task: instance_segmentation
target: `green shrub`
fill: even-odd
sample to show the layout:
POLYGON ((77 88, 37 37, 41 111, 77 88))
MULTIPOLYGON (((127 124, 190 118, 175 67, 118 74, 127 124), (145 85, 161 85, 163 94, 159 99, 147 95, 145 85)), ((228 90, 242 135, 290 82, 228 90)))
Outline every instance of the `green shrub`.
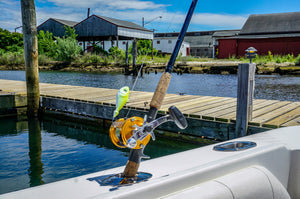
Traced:
POLYGON ((75 60, 77 56, 79 56, 81 52, 81 48, 77 43, 77 41, 70 37, 66 38, 63 38, 55 37, 57 42, 57 45, 55 55, 56 60, 61 61, 67 61, 69 62, 75 60))
POLYGON ((282 63, 286 61, 284 61, 285 59, 281 56, 275 56, 275 62, 278 63, 282 63))
POLYGON ((102 63, 104 62, 103 58, 101 56, 94 54, 88 53, 84 55, 83 55, 80 60, 80 62, 89 63, 98 63, 96 64, 102 63))
POLYGON ((108 52, 103 49, 103 48, 99 46, 94 44, 93 46, 93 50, 92 53, 97 55, 108 56, 108 52))
MULTIPOLYGON (((148 54, 147 53, 147 51, 149 56, 152 53, 151 40, 138 40, 137 43, 137 56, 144 55, 148 54)), ((158 50, 154 48, 153 49, 153 54, 154 56, 158 56, 158 50)), ((129 49, 129 53, 132 54, 133 45, 130 45, 129 49)))
POLYGON ((288 54, 286 57, 288 62, 294 62, 295 60, 295 58, 293 54, 288 54))
POLYGON ((299 53, 295 60, 295 64, 300 66, 300 55, 299 53))
POLYGON ((55 55, 57 46, 54 40, 53 39, 53 34, 46 31, 46 34, 45 32, 41 30, 37 36, 38 38, 38 50, 39 54, 44 54, 49 57, 54 57, 55 55))
POLYGON ((273 56, 271 51, 268 51, 267 60, 267 61, 271 61, 269 62, 273 61, 273 56))
POLYGON ((115 46, 116 47, 111 47, 109 50, 109 57, 111 57, 114 62, 117 63, 125 63, 125 52, 121 49, 119 49, 119 48, 115 46))

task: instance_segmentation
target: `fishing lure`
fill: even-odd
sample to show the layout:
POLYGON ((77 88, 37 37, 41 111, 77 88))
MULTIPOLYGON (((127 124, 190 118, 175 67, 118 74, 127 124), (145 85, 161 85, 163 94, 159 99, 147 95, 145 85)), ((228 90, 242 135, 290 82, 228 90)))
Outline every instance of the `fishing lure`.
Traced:
POLYGON ((125 86, 121 88, 118 92, 116 96, 116 109, 114 111, 113 115, 113 119, 118 115, 120 110, 121 110, 128 100, 129 92, 129 87, 127 86, 125 86))

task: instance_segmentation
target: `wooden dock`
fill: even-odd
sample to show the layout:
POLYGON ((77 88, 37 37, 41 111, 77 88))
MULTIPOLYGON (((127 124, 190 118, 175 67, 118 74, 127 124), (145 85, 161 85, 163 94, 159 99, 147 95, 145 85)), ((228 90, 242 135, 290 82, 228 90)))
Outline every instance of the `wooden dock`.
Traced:
MULTIPOLYGON (((213 122, 230 123, 234 124, 236 115, 236 98, 226 97, 199 96, 191 95, 187 95, 167 94, 164 100, 160 113, 165 113, 170 105, 175 105, 184 113, 187 118, 213 122)), ((107 113, 104 115, 98 117, 105 117, 102 119, 110 119, 115 105, 115 97, 118 90, 114 89, 101 88, 78 86, 52 84, 44 83, 40 83, 40 94, 43 99, 42 106, 49 109, 60 109, 64 112, 73 111, 78 114, 89 115, 89 111, 83 110, 84 108, 77 109, 72 106, 72 108, 67 108, 68 104, 64 104, 64 108, 60 108, 58 104, 51 105, 48 99, 70 100, 78 103, 90 105, 93 104, 109 107, 105 109, 107 113), (82 113, 79 112, 83 109, 82 113)), ((274 128, 289 126, 300 125, 300 102, 296 102, 272 100, 255 99, 253 103, 253 115, 249 125, 257 127, 274 128)), ((129 97, 129 101, 126 105, 126 108, 130 108, 132 110, 146 112, 148 109, 153 93, 151 92, 132 91, 129 97)), ((26 95, 26 86, 24 81, 0 80, 0 89, 4 92, 17 93, 15 94, 26 95)))

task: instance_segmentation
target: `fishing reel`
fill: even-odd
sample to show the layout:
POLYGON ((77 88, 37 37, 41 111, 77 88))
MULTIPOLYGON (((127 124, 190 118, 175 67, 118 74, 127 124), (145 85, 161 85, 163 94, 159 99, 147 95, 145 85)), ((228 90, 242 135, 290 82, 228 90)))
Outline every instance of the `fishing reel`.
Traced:
POLYGON ((173 121, 180 129, 185 129, 187 126, 187 122, 184 116, 174 105, 168 108, 169 114, 147 123, 147 115, 145 115, 144 119, 140 117, 135 116, 127 119, 121 118, 113 122, 110 128, 109 133, 110 138, 114 145, 120 148, 125 148, 138 149, 142 148, 146 146, 150 140, 150 136, 155 141, 155 136, 153 130, 162 124, 169 121, 173 121))

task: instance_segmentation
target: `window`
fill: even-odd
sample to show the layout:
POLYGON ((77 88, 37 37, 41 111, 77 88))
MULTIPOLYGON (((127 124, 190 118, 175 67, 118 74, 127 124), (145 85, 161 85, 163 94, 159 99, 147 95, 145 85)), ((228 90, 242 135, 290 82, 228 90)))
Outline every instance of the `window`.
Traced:
POLYGON ((171 44, 172 42, 172 40, 168 40, 168 43, 171 44))
POLYGON ((157 41, 157 44, 160 44, 160 41, 157 41))

